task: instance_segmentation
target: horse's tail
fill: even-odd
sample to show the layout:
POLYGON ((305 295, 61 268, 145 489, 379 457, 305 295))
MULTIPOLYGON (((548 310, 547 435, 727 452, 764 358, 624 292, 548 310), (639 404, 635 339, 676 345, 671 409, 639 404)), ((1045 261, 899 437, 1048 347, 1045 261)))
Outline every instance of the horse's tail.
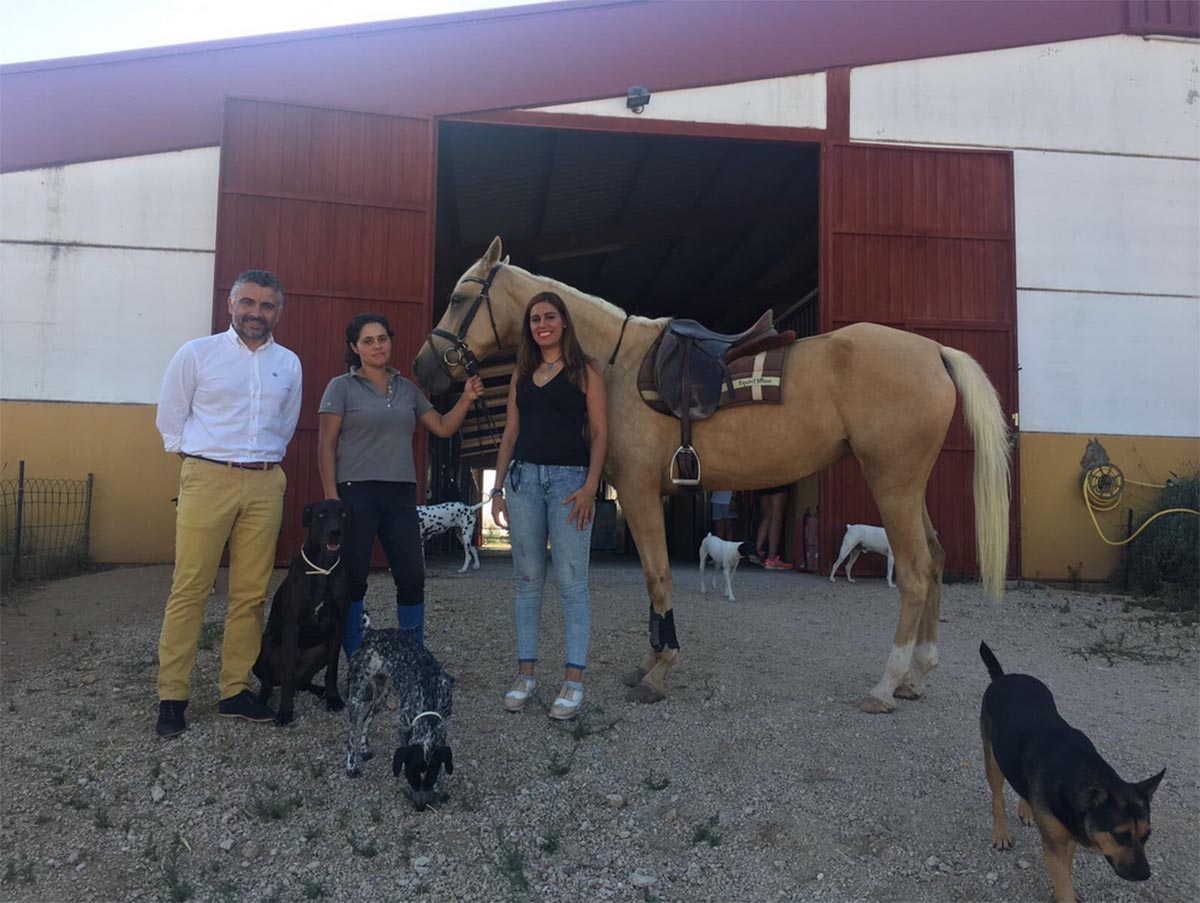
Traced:
POLYGON ((962 397, 965 418, 974 441, 974 500, 976 520, 976 537, 982 582, 988 595, 996 601, 1002 597, 1007 567, 1009 536, 1010 486, 1010 449, 1007 424, 996 390, 979 364, 969 354, 943 345, 939 351, 944 364, 962 397))

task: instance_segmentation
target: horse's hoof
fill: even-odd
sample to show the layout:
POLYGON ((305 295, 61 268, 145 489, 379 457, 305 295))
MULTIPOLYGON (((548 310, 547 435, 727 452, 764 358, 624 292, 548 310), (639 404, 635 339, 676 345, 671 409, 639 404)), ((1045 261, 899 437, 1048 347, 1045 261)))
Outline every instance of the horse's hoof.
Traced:
POLYGON ((659 702, 666 698, 666 694, 657 690, 648 684, 642 682, 631 688, 627 693, 625 697, 626 701, 643 704, 651 704, 659 702))
POLYGON ((907 700, 917 700, 922 698, 923 694, 918 692, 909 686, 899 686, 894 692, 895 697, 907 700))
POLYGON ((633 688, 639 686, 647 673, 647 671, 639 667, 625 673, 622 677, 622 681, 625 686, 633 688))
POLYGON ((895 706, 873 696, 867 696, 859 706, 861 712, 869 714, 890 714, 894 712, 895 706))

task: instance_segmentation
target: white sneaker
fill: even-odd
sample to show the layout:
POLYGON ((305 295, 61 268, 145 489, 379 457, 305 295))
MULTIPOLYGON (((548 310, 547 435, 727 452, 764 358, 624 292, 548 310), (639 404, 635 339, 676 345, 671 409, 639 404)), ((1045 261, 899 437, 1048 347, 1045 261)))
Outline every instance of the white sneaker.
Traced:
POLYGON ((524 707, 526 703, 536 692, 537 682, 534 676, 519 673, 503 700, 504 708, 510 712, 520 712, 524 707))
POLYGON ((580 687, 570 687, 565 682, 549 710, 549 717, 558 720, 570 720, 576 717, 582 710, 584 706, 584 690, 580 687))

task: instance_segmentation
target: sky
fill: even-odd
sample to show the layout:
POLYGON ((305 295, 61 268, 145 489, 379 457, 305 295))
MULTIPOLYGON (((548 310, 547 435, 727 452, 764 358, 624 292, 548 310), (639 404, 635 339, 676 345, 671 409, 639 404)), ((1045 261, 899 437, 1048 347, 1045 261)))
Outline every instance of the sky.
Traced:
POLYGON ((544 0, 336 0, 8 0, 0 5, 4 25, 0 29, 0 64, 67 57, 355 23, 390 20, 546 1, 544 0))

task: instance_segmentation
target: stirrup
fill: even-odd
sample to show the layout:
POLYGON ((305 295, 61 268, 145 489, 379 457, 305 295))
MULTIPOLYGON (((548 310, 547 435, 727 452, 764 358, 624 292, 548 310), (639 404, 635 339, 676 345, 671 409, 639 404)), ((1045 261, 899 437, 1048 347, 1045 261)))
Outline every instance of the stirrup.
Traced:
POLYGON ((671 482, 675 485, 686 486, 695 486, 701 483, 701 467, 699 458, 693 447, 680 445, 673 455, 669 467, 669 474, 671 482), (694 463, 695 478, 686 478, 681 475, 685 471, 684 462, 688 462, 688 455, 694 463), (680 455, 685 455, 681 462, 680 455))

